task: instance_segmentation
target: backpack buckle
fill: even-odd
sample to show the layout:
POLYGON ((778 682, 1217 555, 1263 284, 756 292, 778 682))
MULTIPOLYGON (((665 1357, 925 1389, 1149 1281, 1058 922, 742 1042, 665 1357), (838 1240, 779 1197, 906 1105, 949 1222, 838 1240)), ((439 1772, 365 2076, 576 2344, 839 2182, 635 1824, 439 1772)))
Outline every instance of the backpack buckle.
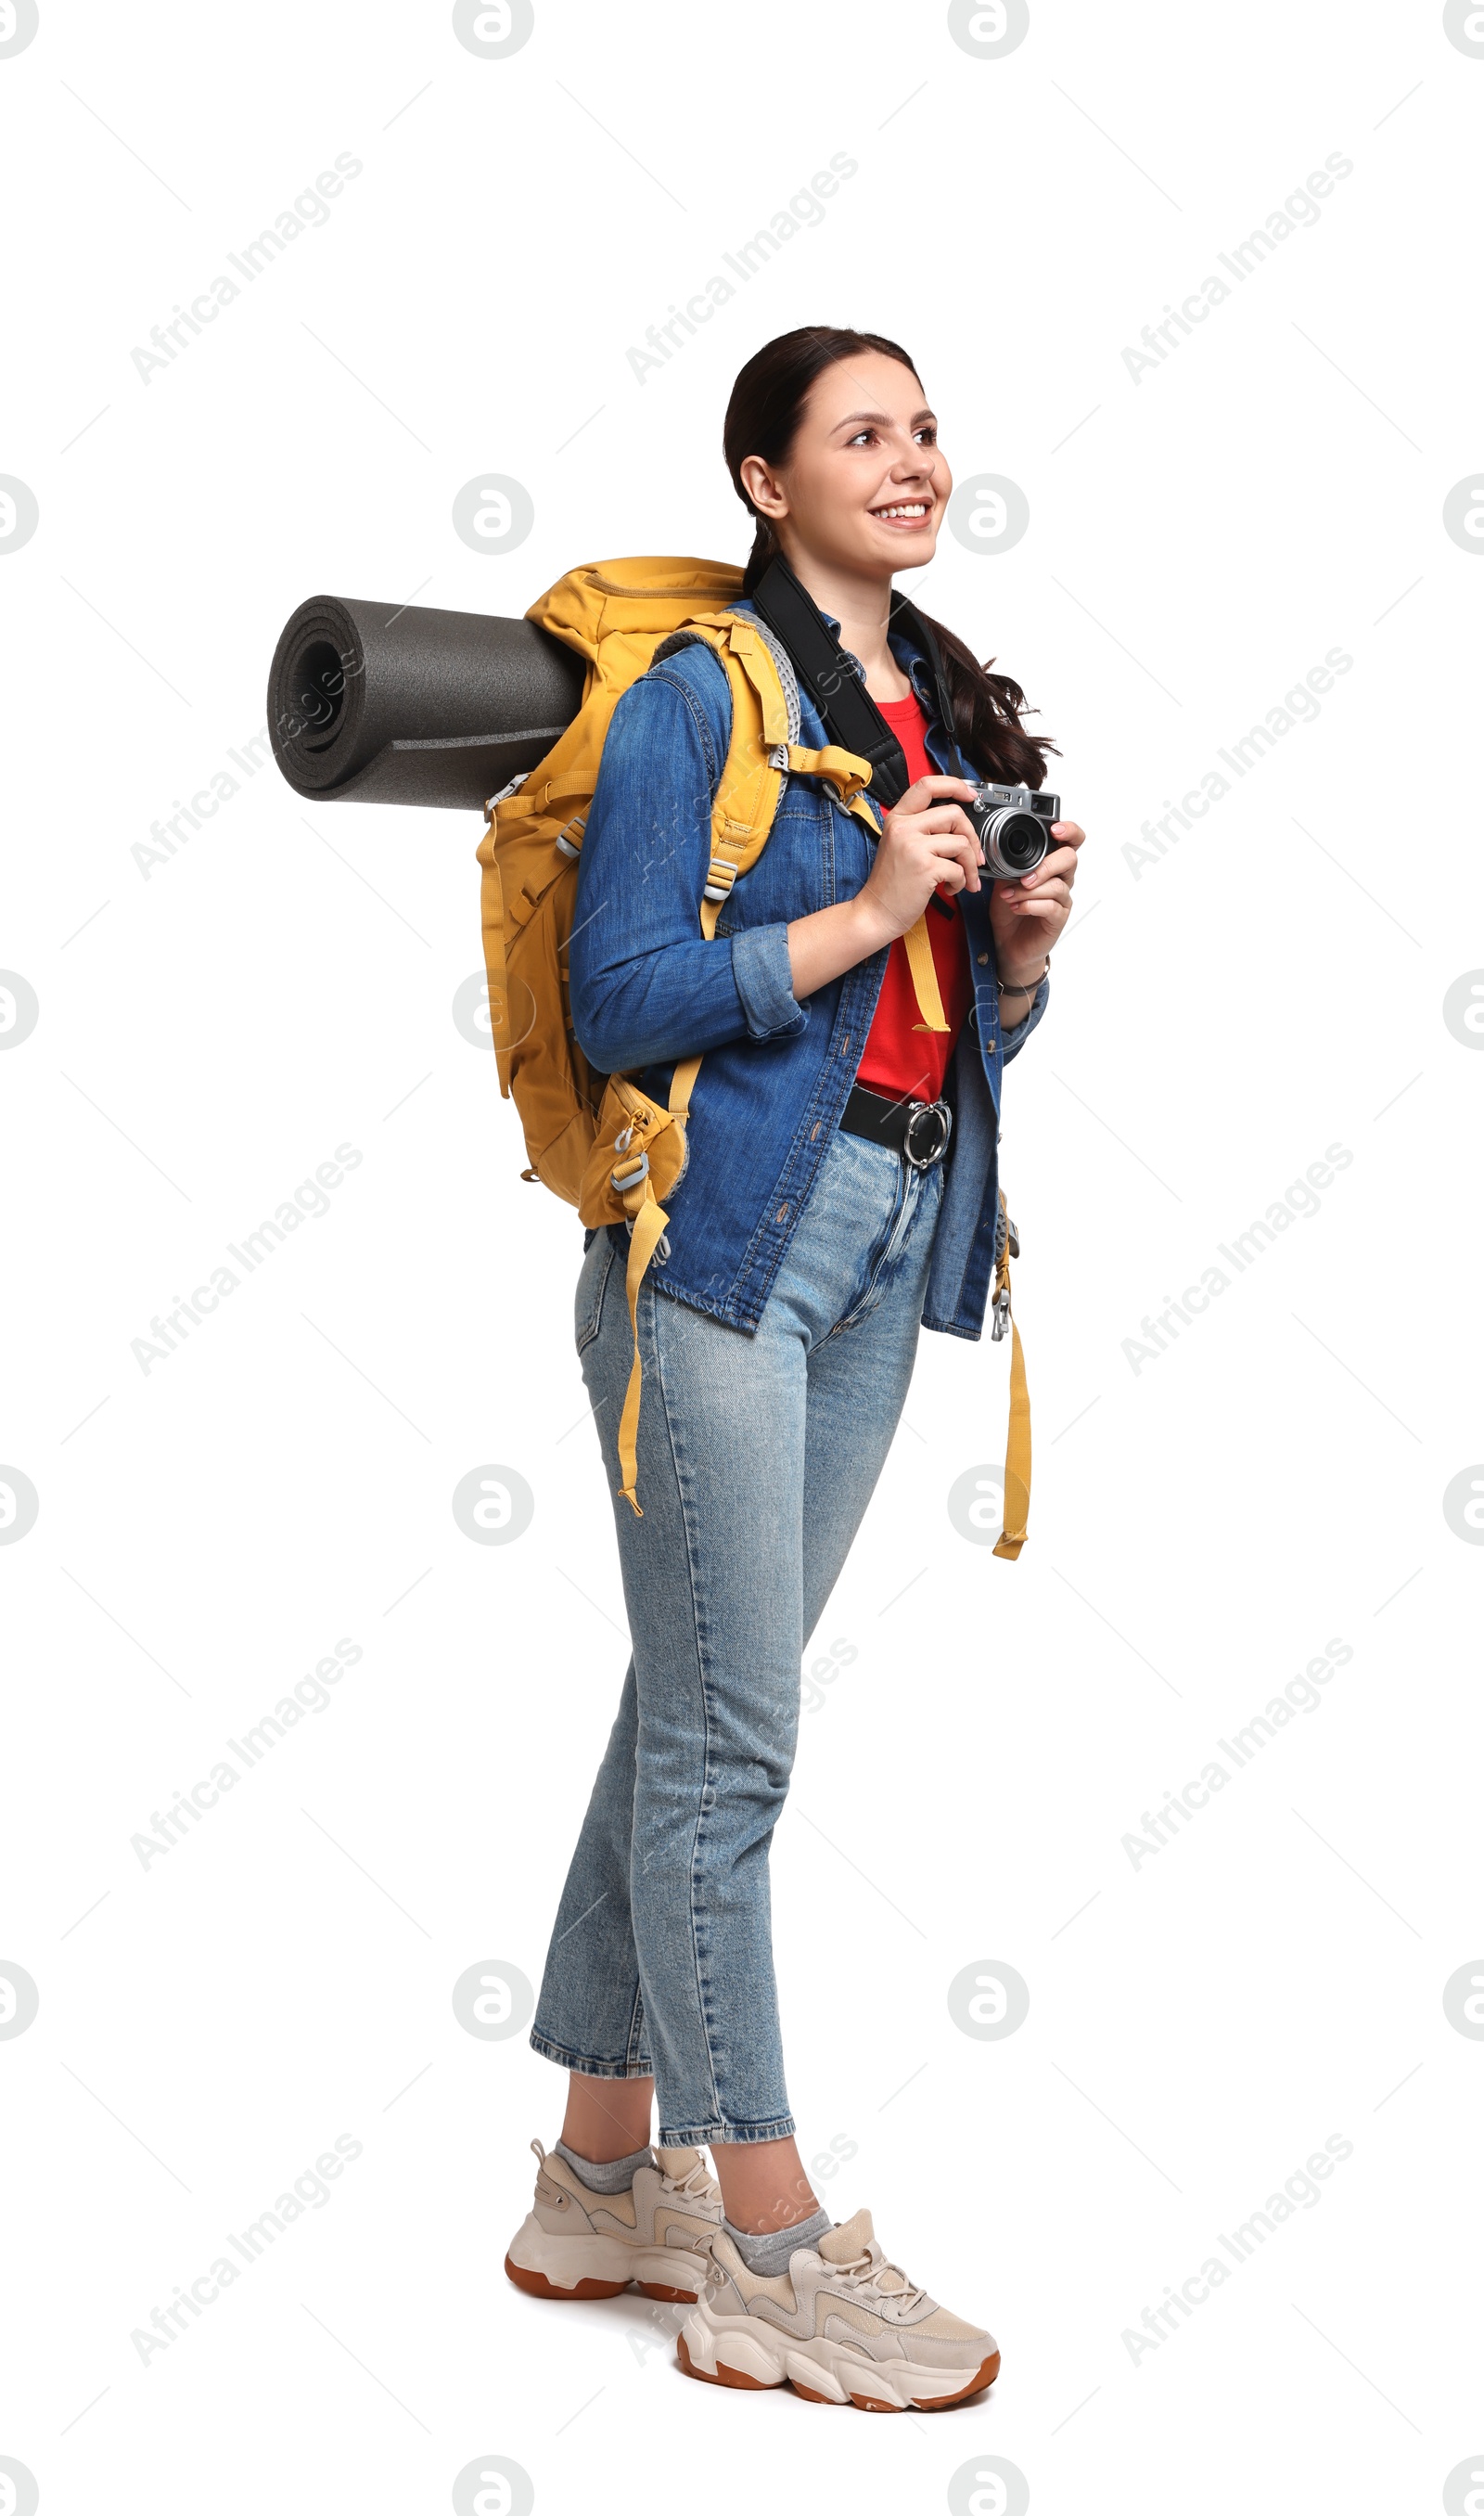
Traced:
POLYGON ((1010 1324, 1010 1294, 1008 1285, 1001 1287, 994 1297, 991 1341, 997 1342, 1003 1339, 1010 1324))
POLYGON ((484 806, 484 815, 486 827, 493 821, 497 806, 514 794, 525 783, 529 773, 523 772, 518 774, 495 794, 486 799, 484 806))

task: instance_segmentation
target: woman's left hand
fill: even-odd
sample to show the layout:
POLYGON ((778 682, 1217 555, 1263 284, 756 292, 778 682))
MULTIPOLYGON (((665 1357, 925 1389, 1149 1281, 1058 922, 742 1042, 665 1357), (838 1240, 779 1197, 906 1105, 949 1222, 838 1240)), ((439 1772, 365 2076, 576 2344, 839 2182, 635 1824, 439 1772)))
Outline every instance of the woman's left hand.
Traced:
POLYGON ((1079 852, 1087 833, 1076 823, 1062 819, 1051 825, 1051 835, 1058 843, 1033 871, 1013 882, 995 882, 991 895, 990 913, 1000 979, 1010 985, 1040 972, 1048 951, 1055 945, 1070 917, 1079 852))

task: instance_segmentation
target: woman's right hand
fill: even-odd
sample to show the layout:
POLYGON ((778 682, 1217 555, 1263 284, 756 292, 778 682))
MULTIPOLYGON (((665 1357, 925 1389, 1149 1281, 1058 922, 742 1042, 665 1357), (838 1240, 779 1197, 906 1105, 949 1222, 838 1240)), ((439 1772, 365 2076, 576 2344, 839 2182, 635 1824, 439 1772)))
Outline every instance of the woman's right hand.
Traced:
POLYGON ((906 933, 923 914, 935 888, 952 895, 965 888, 979 891, 983 856, 977 834, 963 806, 976 791, 969 781, 941 774, 917 779, 886 817, 872 870, 855 902, 862 920, 877 935, 876 949, 906 933))
POLYGON ((914 783, 886 817, 870 876, 855 896, 789 922, 787 932, 793 992, 799 1001, 908 932, 924 913, 935 887, 953 895, 965 888, 979 891, 982 850, 962 803, 973 797, 974 787, 965 779, 934 774, 914 783))

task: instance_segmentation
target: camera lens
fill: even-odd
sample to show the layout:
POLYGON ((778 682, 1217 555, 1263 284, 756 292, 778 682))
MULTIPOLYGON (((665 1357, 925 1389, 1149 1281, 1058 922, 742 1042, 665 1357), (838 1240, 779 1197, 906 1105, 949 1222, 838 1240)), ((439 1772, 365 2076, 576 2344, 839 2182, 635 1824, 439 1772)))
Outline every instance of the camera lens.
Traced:
POLYGON ((1040 862, 1047 852, 1048 844, 1045 824, 1029 812, 1011 812, 1003 817, 995 833, 997 851, 1006 865, 1016 875, 1031 869, 1040 862))

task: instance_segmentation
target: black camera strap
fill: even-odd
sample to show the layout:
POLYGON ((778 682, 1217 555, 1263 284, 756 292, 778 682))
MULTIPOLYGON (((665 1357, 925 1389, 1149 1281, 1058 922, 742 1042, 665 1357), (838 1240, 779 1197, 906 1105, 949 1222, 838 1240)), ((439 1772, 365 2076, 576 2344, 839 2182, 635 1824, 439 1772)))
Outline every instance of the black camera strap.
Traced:
MULTIPOLYGON (((872 764, 870 794, 886 812, 898 802, 910 783, 902 746, 867 691, 856 665, 782 555, 774 558, 750 596, 759 613, 786 649, 802 684, 835 742, 872 764)), ((965 775, 954 735, 953 715, 938 645, 914 606, 900 593, 892 594, 890 623, 912 638, 926 655, 934 678, 940 720, 955 766, 951 774, 965 775)))

